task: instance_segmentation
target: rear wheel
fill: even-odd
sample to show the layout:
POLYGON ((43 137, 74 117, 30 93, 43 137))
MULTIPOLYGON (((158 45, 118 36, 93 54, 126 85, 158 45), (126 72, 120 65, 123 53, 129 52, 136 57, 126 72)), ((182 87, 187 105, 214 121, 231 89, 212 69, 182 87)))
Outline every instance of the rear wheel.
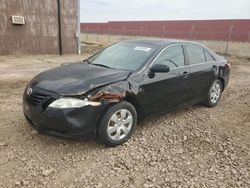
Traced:
POLYGON ((101 120, 99 129, 98 134, 99 132, 99 140, 104 144, 110 146, 117 146, 127 141, 131 136, 137 123, 137 114, 135 109, 133 105, 127 102, 120 102, 108 109, 101 120))
POLYGON ((205 103, 205 105, 209 107, 213 107, 217 105, 220 99, 222 91, 222 84, 220 80, 215 80, 210 89, 208 93, 207 99, 205 103))

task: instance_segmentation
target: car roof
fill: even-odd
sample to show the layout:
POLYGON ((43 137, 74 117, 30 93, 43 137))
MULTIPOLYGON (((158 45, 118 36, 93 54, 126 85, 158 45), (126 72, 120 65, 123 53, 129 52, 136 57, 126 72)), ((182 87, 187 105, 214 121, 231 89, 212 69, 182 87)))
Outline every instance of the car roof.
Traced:
POLYGON ((197 45, 204 46, 200 44, 195 42, 189 41, 180 40, 174 39, 138 39, 136 40, 129 40, 124 42, 126 43, 139 44, 143 45, 147 45, 159 47, 167 46, 171 44, 182 43, 195 44, 199 44, 197 45))

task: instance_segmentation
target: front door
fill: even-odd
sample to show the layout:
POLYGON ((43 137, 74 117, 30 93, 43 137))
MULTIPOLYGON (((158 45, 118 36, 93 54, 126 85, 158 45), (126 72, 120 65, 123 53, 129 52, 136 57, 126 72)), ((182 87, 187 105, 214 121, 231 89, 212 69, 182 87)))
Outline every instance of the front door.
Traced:
POLYGON ((166 65, 170 67, 170 72, 166 73, 154 73, 156 74, 152 77, 145 73, 143 82, 140 87, 144 92, 144 103, 146 108, 146 113, 150 113, 164 111, 169 111, 182 105, 185 100, 186 92, 189 88, 187 88, 188 76, 186 69, 187 67, 185 62, 185 58, 183 49, 182 45, 173 45, 164 49, 157 58, 152 65, 158 64, 162 64, 166 65))

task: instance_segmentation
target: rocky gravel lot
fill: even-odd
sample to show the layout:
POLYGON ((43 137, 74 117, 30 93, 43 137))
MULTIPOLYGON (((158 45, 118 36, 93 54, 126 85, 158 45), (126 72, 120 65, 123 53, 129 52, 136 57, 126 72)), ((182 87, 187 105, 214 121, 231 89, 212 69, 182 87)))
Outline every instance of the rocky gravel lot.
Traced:
POLYGON ((24 57, 2 56, 0 60, 0 162, 0 187, 66 187, 70 188, 81 187, 179 187, 250 187, 250 61, 242 57, 229 57, 232 64, 232 70, 230 83, 217 107, 213 108, 208 108, 198 105, 167 114, 149 118, 140 123, 132 137, 126 144, 115 148, 108 148, 92 140, 85 140, 77 141, 61 139, 39 134, 31 128, 25 120, 22 113, 22 94, 25 86, 32 77, 38 73, 49 68, 57 66, 64 62, 75 61, 83 58, 79 56, 34 56, 24 57))

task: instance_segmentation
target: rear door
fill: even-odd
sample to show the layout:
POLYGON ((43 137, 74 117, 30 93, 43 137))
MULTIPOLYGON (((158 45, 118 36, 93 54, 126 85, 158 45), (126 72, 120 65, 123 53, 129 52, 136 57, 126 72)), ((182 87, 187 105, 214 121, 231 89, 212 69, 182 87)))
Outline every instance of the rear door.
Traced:
POLYGON ((199 101, 205 98, 209 90, 209 89, 216 77, 215 74, 216 69, 215 62, 214 58, 212 56, 207 50, 200 46, 195 44, 185 44, 184 47, 188 62, 187 72, 189 73, 189 82, 190 86, 188 88, 191 90, 187 92, 187 100, 190 101, 199 101))

